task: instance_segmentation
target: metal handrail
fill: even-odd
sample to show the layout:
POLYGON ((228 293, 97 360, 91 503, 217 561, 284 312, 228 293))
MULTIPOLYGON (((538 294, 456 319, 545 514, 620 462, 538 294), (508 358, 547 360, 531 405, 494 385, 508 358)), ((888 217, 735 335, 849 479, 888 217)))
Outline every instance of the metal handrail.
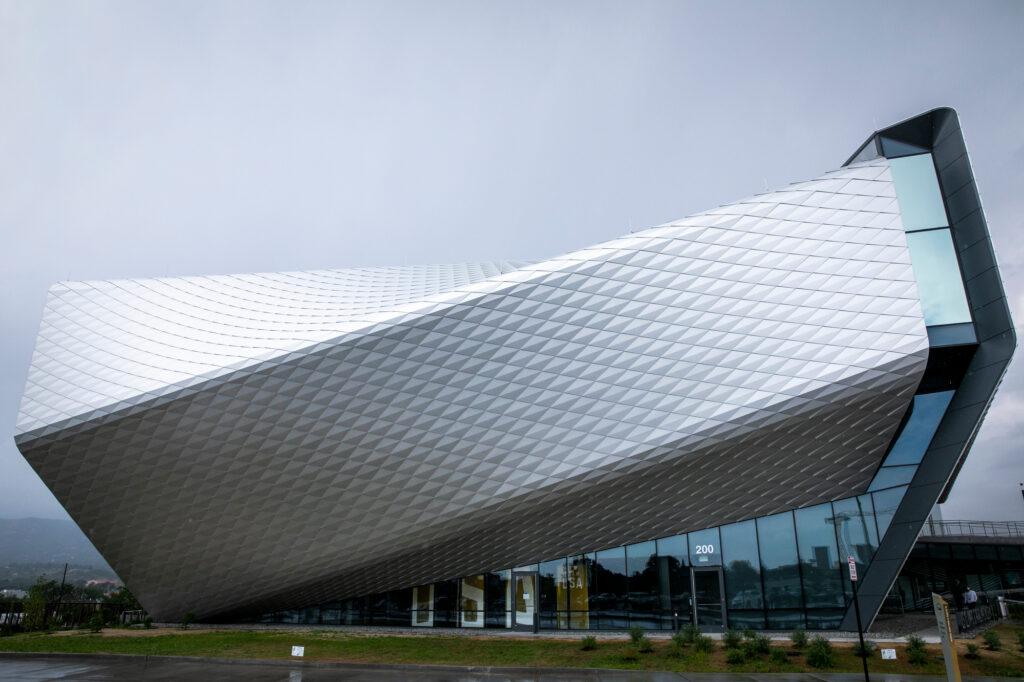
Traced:
POLYGON ((975 536, 988 537, 1024 537, 1024 521, 967 521, 963 520, 941 521, 928 520, 925 525, 921 534, 927 537, 975 536))

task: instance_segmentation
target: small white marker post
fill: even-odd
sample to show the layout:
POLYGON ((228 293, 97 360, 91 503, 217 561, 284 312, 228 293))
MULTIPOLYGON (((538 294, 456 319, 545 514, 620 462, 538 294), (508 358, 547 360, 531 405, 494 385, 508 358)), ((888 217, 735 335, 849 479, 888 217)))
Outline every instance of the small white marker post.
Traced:
POLYGON ((853 556, 848 556, 848 562, 849 576, 852 586, 853 598, 860 645, 860 652, 862 660, 865 682, 870 682, 867 663, 867 657, 864 643, 863 632, 857 592, 857 584, 858 580, 857 573, 856 562, 853 556))
POLYGON ((291 651, 291 656, 296 657, 304 657, 304 646, 292 646, 291 651))

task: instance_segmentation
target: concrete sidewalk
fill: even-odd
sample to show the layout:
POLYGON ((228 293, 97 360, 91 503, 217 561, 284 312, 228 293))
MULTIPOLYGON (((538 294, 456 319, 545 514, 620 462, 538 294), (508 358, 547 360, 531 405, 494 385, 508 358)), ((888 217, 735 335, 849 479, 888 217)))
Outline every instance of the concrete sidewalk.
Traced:
MULTIPOLYGON (((583 680, 598 682, 857 682, 863 678, 858 674, 740 674, 641 672, 611 670, 500 668, 480 668, 448 666, 374 665, 281 661, 234 661, 185 657, 153 657, 106 655, 16 654, 0 654, 0 682, 14 682, 126 680, 152 682, 217 680, 227 682, 303 682, 408 680, 445 682, 498 681, 518 682, 583 680)), ((944 677, 908 675, 879 675, 871 676, 875 682, 943 682, 944 677)), ((1014 678, 965 677, 963 682, 1006 682, 1014 678)))

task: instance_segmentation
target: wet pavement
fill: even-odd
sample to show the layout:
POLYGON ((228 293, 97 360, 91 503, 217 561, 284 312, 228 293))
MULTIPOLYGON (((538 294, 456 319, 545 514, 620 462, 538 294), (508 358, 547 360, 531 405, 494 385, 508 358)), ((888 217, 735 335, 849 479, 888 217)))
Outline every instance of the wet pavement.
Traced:
MULTIPOLYGON (((489 682, 558 682, 572 680, 607 682, 855 682, 864 679, 858 674, 755 674, 669 673, 598 670, 541 670, 407 666, 372 666, 279 662, 233 662, 161 657, 51 655, 0 656, 0 681, 37 682, 52 680, 85 681, 118 681, 164 682, 177 681, 200 682, 208 680, 228 682, 301 682, 409 680, 416 682, 468 682, 478 680, 489 682)), ((910 675, 872 675, 873 682, 943 682, 944 677, 910 675)), ((964 682, 1007 682, 1010 678, 963 677, 964 682)))

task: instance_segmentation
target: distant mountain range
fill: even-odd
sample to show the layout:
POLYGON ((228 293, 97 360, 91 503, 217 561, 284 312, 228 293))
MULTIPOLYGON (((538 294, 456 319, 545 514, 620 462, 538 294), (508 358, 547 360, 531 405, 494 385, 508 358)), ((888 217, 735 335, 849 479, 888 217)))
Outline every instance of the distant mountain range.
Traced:
POLYGON ((6 519, 0 518, 0 588, 25 588, 41 576, 60 580, 65 562, 69 565, 69 582, 83 582, 95 579, 117 579, 116 574, 77 526, 71 520, 61 520, 34 518, 6 519))

